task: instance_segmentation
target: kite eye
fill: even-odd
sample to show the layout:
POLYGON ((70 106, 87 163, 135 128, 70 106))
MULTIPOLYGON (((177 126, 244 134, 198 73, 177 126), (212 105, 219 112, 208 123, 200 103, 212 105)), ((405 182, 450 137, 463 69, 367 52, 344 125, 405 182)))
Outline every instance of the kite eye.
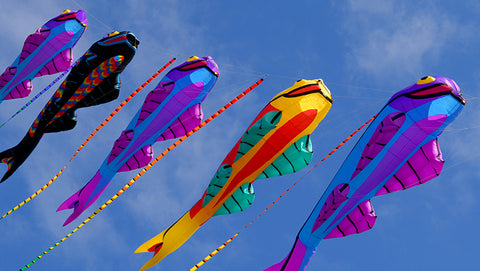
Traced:
POLYGON ((187 62, 193 61, 199 59, 199 57, 195 56, 191 56, 191 57, 187 59, 187 62))
POLYGON ((69 13, 72 11, 68 9, 67 9, 65 10, 60 14, 64 15, 63 14, 69 13))
POLYGON ((434 77, 430 76, 426 76, 418 80, 416 84, 418 85, 427 84, 435 81, 436 79, 434 77))
POLYGON ((119 34, 119 32, 118 31, 114 31, 110 33, 105 37, 111 37, 119 34))

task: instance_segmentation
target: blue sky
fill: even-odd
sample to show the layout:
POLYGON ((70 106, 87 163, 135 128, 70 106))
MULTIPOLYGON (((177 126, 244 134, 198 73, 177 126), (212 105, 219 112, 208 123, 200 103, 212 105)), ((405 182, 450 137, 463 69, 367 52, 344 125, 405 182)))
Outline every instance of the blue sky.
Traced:
MULTIPOLYGON (((312 136, 314 151, 313 165, 380 109, 392 94, 412 84, 425 75, 439 75, 455 79, 468 103, 459 117, 440 137, 440 144, 446 164, 441 176, 422 186, 372 199, 378 219, 374 228, 368 232, 340 239, 332 239, 321 243, 307 270, 472 270, 477 266, 479 210, 480 173, 478 169, 480 88, 479 46, 480 4, 476 1, 298 1, 196 1, 125 1, 46 0, 42 1, 4 1, 1 12, 0 68, 9 66, 19 53, 26 36, 67 8, 87 11, 88 28, 74 50, 74 58, 80 57, 91 44, 113 30, 131 30, 141 42, 137 54, 121 76, 122 88, 119 99, 108 104, 79 110, 77 127, 71 131, 46 135, 24 165, 8 180, 0 185, 0 209, 3 214, 37 190, 59 171, 83 141, 116 106, 160 67, 173 57, 177 57, 176 66, 192 55, 211 55, 219 66, 221 76, 203 104, 204 116, 209 116, 264 74, 268 74, 263 84, 166 156, 126 192, 79 231, 36 263, 31 270, 138 270, 152 255, 132 253, 138 246, 173 223, 198 200, 223 159, 256 115, 275 94, 291 86, 295 80, 323 78, 335 101, 331 110, 312 136)), ((0 262, 3 270, 17 270, 67 234, 133 177, 137 171, 118 174, 99 200, 76 221, 65 227, 61 227, 68 214, 55 212, 60 203, 90 180, 110 150, 113 143, 141 105, 146 95, 159 82, 158 78, 130 102, 90 142, 53 185, 29 203, 0 222, 0 262)), ((281 260, 289 250, 298 231, 358 138, 358 135, 304 179, 260 219, 199 270, 261 270, 281 260)), ((293 175, 258 181, 254 184, 256 196, 254 204, 242 213, 212 218, 187 242, 151 270, 188 270, 253 219, 295 181, 305 174, 305 170, 293 175)), ((0 130, 2 151, 17 144, 52 94, 53 89, 0 130)), ((28 100, 5 101, 1 106, 0 121, 7 119, 28 100)), ((35 94, 50 83, 56 76, 33 80, 35 94)), ((174 141, 155 143, 154 149, 158 155, 174 141)))

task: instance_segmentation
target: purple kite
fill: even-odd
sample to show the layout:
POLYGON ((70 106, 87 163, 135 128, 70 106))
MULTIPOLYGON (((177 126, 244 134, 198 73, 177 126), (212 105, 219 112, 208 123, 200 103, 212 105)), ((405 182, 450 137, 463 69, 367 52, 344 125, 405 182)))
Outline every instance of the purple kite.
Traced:
POLYGON ((105 160, 96 174, 85 186, 59 206, 58 211, 69 209, 74 209, 64 224, 64 226, 70 223, 92 204, 96 201, 116 174, 118 172, 134 170, 146 166, 153 158, 152 144, 156 142, 183 136, 201 123, 203 115, 200 103, 204 100, 214 85, 219 75, 218 66, 209 55, 201 58, 192 57, 186 62, 174 68, 163 78, 155 89, 148 94, 142 107, 134 117, 126 129, 115 142, 109 155, 105 160))
POLYGON ((452 122, 461 111, 466 103, 456 83, 449 78, 428 76, 421 79, 415 84, 395 94, 384 107, 359 140, 341 167, 298 234, 292 249, 284 260, 266 269, 267 271, 288 270, 304 270, 322 239, 342 237, 372 229, 376 218, 370 199, 375 196, 406 189, 426 182, 438 176, 443 168, 443 161, 437 138, 448 124, 452 122))
POLYGON ((54 18, 49 21, 26 39, 21 53, 13 63, 5 71, 0 77, 0 103, 4 100, 22 98, 28 96, 33 88, 31 81, 33 78, 65 71, 71 66, 73 61, 72 48, 80 38, 87 26, 87 20, 85 14, 82 10, 75 11, 65 10, 62 14, 54 18))

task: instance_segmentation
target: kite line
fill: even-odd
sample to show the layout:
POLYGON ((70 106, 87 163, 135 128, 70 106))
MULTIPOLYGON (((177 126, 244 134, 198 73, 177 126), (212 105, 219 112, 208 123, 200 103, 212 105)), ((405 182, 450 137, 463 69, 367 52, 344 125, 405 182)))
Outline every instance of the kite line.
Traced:
POLYGON ((225 242, 193 267, 188 271, 194 271, 196 270, 205 263, 226 246, 234 239, 244 230, 250 226, 254 223, 264 214, 279 200, 294 187, 309 174, 318 166, 329 157, 334 153, 348 141, 358 132, 377 117, 377 114, 371 118, 346 138, 336 147, 314 166, 300 178, 278 197, 253 220, 225 242))
POLYGON ((133 178, 120 190, 111 198, 101 206, 78 226, 72 231, 45 251, 43 252, 32 261, 18 270, 21 271, 26 270, 46 254, 52 250, 72 235, 87 223, 123 193, 156 163, 168 153, 185 140, 190 136, 196 132, 215 118, 222 113, 232 105, 242 98, 252 90, 262 83, 265 79, 261 78, 251 86, 247 89, 241 93, 211 116, 196 127, 185 135, 183 136, 165 150, 153 160, 144 168, 133 178))
POLYGON ((80 60, 79 58, 78 60, 73 63, 69 68, 62 73, 55 79, 46 87, 41 91, 35 95, 32 99, 19 110, 2 124, 0 125, 0 129, 1 128, 8 122, 23 111, 24 110, 32 103, 37 99, 44 93, 52 87, 57 82, 71 70, 80 60))
POLYGON ((163 71, 171 64, 177 59, 173 57, 170 61, 161 68, 146 81, 126 98, 98 127, 92 132, 77 150, 64 167, 48 182, 28 198, 13 208, 1 217, 0 216, 0 220, 4 218, 28 202, 42 192, 58 178, 68 165, 90 140, 100 129, 108 123, 115 114, 117 114, 120 109, 136 95, 156 77, 163 71))

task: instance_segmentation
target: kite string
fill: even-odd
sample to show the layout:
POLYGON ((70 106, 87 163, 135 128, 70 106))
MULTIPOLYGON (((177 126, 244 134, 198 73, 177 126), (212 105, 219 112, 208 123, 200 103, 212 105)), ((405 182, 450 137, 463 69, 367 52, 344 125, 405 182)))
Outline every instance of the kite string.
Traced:
MULTIPOLYGON (((228 66, 247 72, 254 74, 267 74, 270 76, 281 78, 284 78, 296 80, 300 79, 298 77, 285 75, 268 73, 252 69, 249 69, 244 67, 231 64, 223 64, 223 66, 228 66)), ((381 89, 377 88, 365 87, 357 85, 353 85, 341 83, 337 83, 328 81, 323 82, 329 85, 335 85, 344 87, 361 89, 387 93, 391 94, 397 92, 393 90, 381 89)))
POLYGON ((34 96, 32 99, 13 115, 2 124, 0 125, 0 129, 1 128, 8 122, 23 111, 24 110, 32 103, 37 99, 44 93, 52 87, 57 82, 64 76, 78 63, 80 59, 79 59, 73 63, 69 68, 62 73, 55 79, 46 87, 34 96))
POLYGON ((215 113, 192 130, 183 136, 170 146, 163 152, 159 155, 152 161, 133 178, 120 190, 110 199, 101 206, 78 226, 71 232, 64 237, 33 260, 18 270, 26 270, 42 257, 60 244, 72 235, 78 230, 82 227, 117 198, 124 192, 134 183, 157 162, 169 152, 190 136, 215 118, 227 109, 232 105, 242 98, 252 90, 263 82, 263 77, 255 83, 236 97, 215 113))
POLYGON ((97 21, 107 29, 107 31, 111 31, 112 32, 114 31, 112 27, 105 23, 101 20, 99 19, 91 13, 86 10, 81 4, 74 0, 70 0, 73 2, 78 6, 90 17, 91 17, 97 21))
POLYGON ((263 215, 279 200, 294 187, 309 174, 318 166, 334 153, 348 141, 358 132, 377 117, 377 114, 371 118, 346 138, 336 147, 314 166, 300 178, 278 197, 253 220, 225 242, 206 257, 188 271, 194 271, 196 270, 205 263, 226 246, 234 239, 244 230, 250 226, 254 223, 263 215))
POLYGON ((147 85, 164 70, 171 64, 176 60, 173 57, 170 61, 161 68, 146 81, 126 98, 98 127, 92 132, 77 150, 64 167, 47 183, 28 198, 13 208, 1 217, 0 216, 0 220, 4 218, 28 202, 42 192, 58 178, 62 173, 68 165, 98 131, 105 126, 108 121, 129 101, 140 91, 147 85))

